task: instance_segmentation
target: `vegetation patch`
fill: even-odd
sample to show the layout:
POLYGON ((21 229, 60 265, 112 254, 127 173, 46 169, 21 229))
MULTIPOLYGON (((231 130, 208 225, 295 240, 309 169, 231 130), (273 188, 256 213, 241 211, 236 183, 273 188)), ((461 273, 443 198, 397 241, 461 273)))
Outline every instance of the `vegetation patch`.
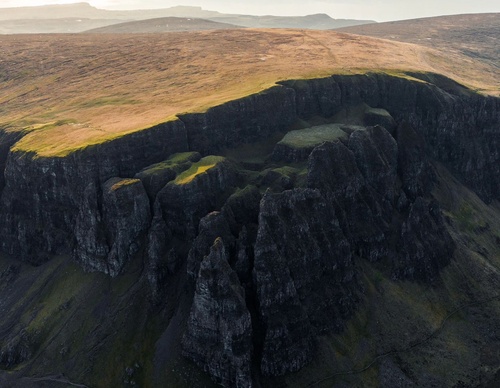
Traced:
POLYGON ((198 152, 184 152, 182 153, 177 153, 172 155, 166 160, 162 162, 154 164, 142 170, 140 174, 142 176, 146 176, 155 175, 164 171, 167 169, 174 169, 179 174, 185 166, 190 163, 198 161, 200 157, 198 152))
POLYGON ((190 182, 197 176, 201 174, 214 167, 215 167, 215 164, 212 164, 208 165, 198 166, 194 172, 187 176, 181 179, 176 180, 177 185, 178 184, 185 184, 190 182))
POLYGON ((111 190, 114 191, 118 190, 124 187, 138 183, 141 180, 137 179, 123 179, 112 185, 111 190))
POLYGON ((486 228, 488 228, 488 224, 483 218, 479 216, 477 211, 471 204, 467 202, 463 202, 460 207, 455 213, 455 217, 458 223, 460 229, 465 232, 476 232, 486 228))
POLYGON ((45 123, 37 123, 30 125, 23 129, 27 131, 42 130, 47 130, 51 129, 65 125, 75 124, 77 122, 74 120, 70 119, 66 119, 64 120, 58 120, 53 122, 45 123))
POLYGON ((179 175, 175 179, 174 183, 181 185, 189 183, 195 179, 196 177, 214 167, 219 163, 225 160, 225 158, 218 156, 208 156, 203 158, 198 162, 193 164, 190 168, 179 175))
POLYGON ((348 136, 346 132, 344 132, 338 124, 328 124, 305 129, 289 131, 285 136, 278 144, 290 147, 295 149, 308 148, 312 148, 326 141, 347 140, 348 136))
POLYGON ((140 101, 132 99, 116 97, 112 96, 110 97, 102 97, 82 102, 78 105, 82 108, 90 108, 108 105, 117 105, 115 106, 124 105, 131 105, 140 104, 140 101))

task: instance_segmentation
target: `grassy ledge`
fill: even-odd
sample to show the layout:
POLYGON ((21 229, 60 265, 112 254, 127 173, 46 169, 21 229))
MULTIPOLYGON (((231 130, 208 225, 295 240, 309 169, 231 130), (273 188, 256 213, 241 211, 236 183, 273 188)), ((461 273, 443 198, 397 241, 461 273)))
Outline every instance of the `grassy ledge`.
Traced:
POLYGON ((149 177, 157 175, 155 174, 160 174, 166 170, 171 169, 175 171, 178 174, 193 162, 195 162, 202 157, 196 152, 185 152, 181 153, 172 154, 167 160, 149 166, 143 169, 139 174, 144 177, 149 177))
POLYGON ((182 185, 187 184, 191 182, 198 176, 204 173, 210 169, 214 167, 219 163, 223 162, 225 159, 224 157, 216 156, 208 156, 203 158, 198 162, 193 164, 189 169, 178 175, 174 181, 174 183, 178 185, 182 185))
POLYGON ((59 123, 47 124, 38 129, 36 125, 32 125, 24 130, 30 132, 14 145, 11 150, 14 152, 33 153, 35 157, 65 157, 77 151, 121 138, 134 133, 154 128, 155 126, 178 120, 176 116, 166 118, 164 121, 155 123, 150 126, 137 129, 130 129, 118 132, 114 131, 107 131, 101 128, 95 128, 88 124, 84 124, 71 121, 72 122, 60 121, 59 123))
POLYGON ((342 130, 338 124, 327 124, 306 129, 294 130, 287 133, 283 139, 277 144, 280 144, 291 148, 298 149, 314 147, 326 141, 334 141, 340 139, 347 139, 348 137, 347 133, 342 130))
POLYGON ((118 190, 124 187, 138 183, 141 180, 137 179, 130 179, 126 178, 128 179, 123 179, 116 183, 112 185, 111 190, 114 191, 118 190))

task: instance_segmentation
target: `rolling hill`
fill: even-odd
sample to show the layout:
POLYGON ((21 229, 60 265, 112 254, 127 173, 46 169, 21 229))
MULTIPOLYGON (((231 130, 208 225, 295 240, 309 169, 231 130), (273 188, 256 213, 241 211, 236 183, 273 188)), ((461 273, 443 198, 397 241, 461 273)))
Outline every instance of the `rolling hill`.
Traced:
POLYGON ((449 52, 458 52, 487 63, 496 68, 500 68, 500 13, 493 13, 489 14, 470 14, 445 16, 398 21, 343 28, 342 31, 368 36, 417 44, 449 52))
POLYGON ((189 31, 212 30, 227 29, 242 28, 235 25, 202 19, 190 18, 167 17, 165 18, 159 18, 137 21, 121 23, 84 31, 88 33, 153 33, 172 32, 189 31))

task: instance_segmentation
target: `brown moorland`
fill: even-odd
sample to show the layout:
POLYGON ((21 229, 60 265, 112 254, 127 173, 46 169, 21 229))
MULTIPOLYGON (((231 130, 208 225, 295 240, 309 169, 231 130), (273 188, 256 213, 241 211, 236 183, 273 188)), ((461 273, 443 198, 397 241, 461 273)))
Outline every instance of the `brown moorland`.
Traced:
POLYGON ((461 53, 489 64, 498 70, 500 66, 500 13, 488 13, 486 14, 469 14, 434 17, 364 25, 360 26, 342 28, 341 31, 357 34, 417 44, 449 52, 461 53))
POLYGON ((0 127, 10 131, 26 131, 30 132, 15 146, 18 151, 33 151, 39 156, 63 156, 75 150, 173 119, 179 113, 205 110, 209 107, 261 91, 281 80, 319 77, 337 73, 347 74, 380 71, 396 74, 403 71, 424 71, 440 73, 483 93, 498 94, 500 90, 498 69, 477 61, 458 52, 439 51, 416 45, 328 31, 292 30, 240 30, 228 30, 155 34, 134 34, 24 35, 3 36, 0 42, 0 127))

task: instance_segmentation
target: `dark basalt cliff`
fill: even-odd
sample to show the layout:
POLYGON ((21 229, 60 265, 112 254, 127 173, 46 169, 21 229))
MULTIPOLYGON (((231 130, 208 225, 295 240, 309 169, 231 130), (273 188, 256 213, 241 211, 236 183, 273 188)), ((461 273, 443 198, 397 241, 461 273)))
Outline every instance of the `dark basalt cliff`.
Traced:
MULTIPOLYGON (((449 170, 456 180, 476 193, 486 204, 500 200, 500 100, 475 94, 458 85, 445 91, 438 85, 380 74, 370 74, 284 82, 259 94, 209 109, 206 113, 181 115, 177 120, 57 158, 46 158, 7 149, 17 140, 5 135, 0 141, 0 167, 5 167, 0 206, 1 250, 32 265, 43 265, 54 255, 69 254, 88 271, 98 271, 117 278, 134 262, 145 263, 140 276, 147 284, 151 317, 165 309, 165 335, 171 335, 171 311, 177 311, 181 323, 182 353, 223 386, 252 386, 256 381, 301 370, 316 359, 324 337, 344 333, 348 321, 361 311, 368 284, 366 268, 375 268, 382 278, 434 286, 439 283, 442 271, 454 258, 460 243, 434 192, 441 189, 437 167, 449 170), (261 142, 275 143, 292 127, 314 127, 306 122, 335 123, 335 139, 310 148, 297 148, 292 159, 275 157, 284 153, 282 145, 265 158, 244 160, 244 152, 234 158, 226 151, 250 144, 258 155, 261 142), (178 293, 185 293, 187 306, 175 307, 178 293)), ((7 368, 28 361, 37 350, 26 346, 16 353, 13 342, 0 342, 0 364, 7 368)))
POLYGON ((316 334, 342 327, 342 320, 352 312, 356 303, 354 269, 351 260, 351 249, 339 226, 332 206, 328 204, 318 190, 304 189, 297 189, 277 194, 266 194, 261 201, 258 232, 255 244, 255 260, 253 273, 257 295, 259 311, 264 331, 261 371, 268 375, 278 375, 298 370, 313 357, 316 334))

